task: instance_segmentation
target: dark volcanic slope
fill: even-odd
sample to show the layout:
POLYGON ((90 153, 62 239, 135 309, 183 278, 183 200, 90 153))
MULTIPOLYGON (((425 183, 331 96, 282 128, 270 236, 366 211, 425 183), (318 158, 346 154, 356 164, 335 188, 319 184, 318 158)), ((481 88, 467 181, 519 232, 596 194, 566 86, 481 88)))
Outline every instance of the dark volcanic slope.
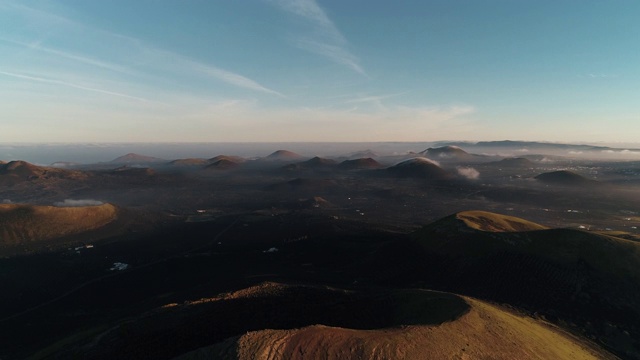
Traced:
POLYGON ((565 170, 560 170, 562 171, 557 171, 540 174, 535 177, 538 181, 549 184, 571 186, 575 186, 596 185, 600 183, 598 182, 587 178, 583 176, 573 172, 565 170))
POLYGON ((335 161, 331 159, 323 158, 317 156, 310 159, 309 160, 299 163, 299 164, 304 167, 314 168, 319 167, 329 167, 337 164, 336 163, 335 161))
POLYGON ((246 159, 242 157, 238 156, 230 155, 218 155, 214 157, 209 159, 208 160, 209 163, 214 163, 220 160, 225 160, 232 161, 237 163, 241 163, 245 161, 246 159))
POLYGON ((418 157, 403 161, 393 166, 386 169, 388 173, 394 176, 402 177, 423 178, 431 180, 443 180, 450 179, 451 175, 448 173, 435 162, 429 159, 422 157, 418 157))
POLYGON ((169 163, 170 165, 179 166, 201 166, 205 165, 209 163, 206 159, 196 158, 187 158, 185 159, 180 159, 174 160, 169 163))
POLYGON ((266 283, 243 290, 180 304, 168 304, 163 308, 123 323, 96 336, 90 346, 70 347, 58 357, 105 359, 146 358, 166 359, 200 348, 179 358, 182 359, 285 359, 404 358, 442 359, 464 354, 472 358, 529 358, 532 353, 542 358, 568 358, 572 355, 582 358, 611 358, 609 354, 592 348, 560 331, 552 329, 533 319, 520 318, 492 305, 446 293, 416 290, 345 290, 320 286, 266 283))
POLYGON ((640 243, 608 236, 571 229, 546 229, 542 226, 517 218, 484 212, 465 212, 450 216, 425 227, 413 235, 426 251, 424 281, 439 288, 508 303, 551 317, 578 324, 579 330, 594 337, 620 354, 635 358, 640 357, 640 343, 632 344, 631 339, 640 337, 640 286, 640 243), (620 345, 620 339, 625 339, 627 345, 620 345))
POLYGON ((429 148, 419 153, 427 157, 435 159, 452 159, 465 160, 473 156, 459 147, 455 146, 445 146, 443 147, 433 148, 429 148))
POLYGON ((304 161, 296 163, 285 165, 282 169, 289 170, 326 170, 330 169, 336 165, 336 163, 334 160, 325 158, 317 157, 304 161))
POLYGON ((339 166, 340 168, 349 170, 360 169, 378 169, 382 167, 382 166, 379 162, 375 160, 370 157, 366 158, 362 158, 351 160, 346 160, 340 163, 339 166))
POLYGON ((225 170, 232 169, 237 167, 241 164, 240 163, 230 159, 224 158, 222 158, 206 166, 205 169, 214 170, 225 170))

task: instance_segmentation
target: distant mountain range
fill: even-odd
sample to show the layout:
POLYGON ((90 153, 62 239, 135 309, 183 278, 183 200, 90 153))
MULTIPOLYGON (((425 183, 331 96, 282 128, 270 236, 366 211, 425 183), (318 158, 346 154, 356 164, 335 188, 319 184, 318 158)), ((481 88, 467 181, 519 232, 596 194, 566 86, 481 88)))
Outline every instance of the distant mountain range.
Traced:
POLYGON ((491 141, 469 142, 462 141, 454 142, 442 142, 436 143, 436 146, 441 147, 449 146, 464 147, 502 148, 516 148, 539 149, 575 150, 578 151, 597 151, 616 150, 620 151, 622 149, 603 146, 576 144, 543 142, 529 141, 521 141, 503 140, 501 141, 491 141))

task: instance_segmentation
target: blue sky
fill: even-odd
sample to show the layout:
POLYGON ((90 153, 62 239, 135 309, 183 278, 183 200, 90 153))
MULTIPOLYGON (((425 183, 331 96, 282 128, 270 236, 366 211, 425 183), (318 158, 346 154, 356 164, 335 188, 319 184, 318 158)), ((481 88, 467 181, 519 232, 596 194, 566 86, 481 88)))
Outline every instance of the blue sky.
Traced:
POLYGON ((353 141, 493 140, 510 139, 567 142, 639 142, 640 130, 640 5, 639 1, 563 0, 554 1, 496 0, 385 1, 359 0, 257 0, 235 1, 194 0, 172 1, 0 0, 0 142, 14 142, 353 141))

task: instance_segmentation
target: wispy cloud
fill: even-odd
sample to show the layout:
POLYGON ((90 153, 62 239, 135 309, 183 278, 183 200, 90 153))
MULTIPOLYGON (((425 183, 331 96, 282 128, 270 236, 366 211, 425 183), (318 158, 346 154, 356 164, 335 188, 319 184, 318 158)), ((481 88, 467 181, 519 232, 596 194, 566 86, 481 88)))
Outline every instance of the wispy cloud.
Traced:
POLYGON ((346 66, 354 71, 363 75, 367 74, 360 64, 358 58, 349 51, 348 46, 348 42, 341 32, 321 7, 317 4, 315 0, 270 0, 283 10, 303 19, 311 26, 313 30, 312 34, 304 37, 299 37, 295 43, 299 48, 325 57, 332 61, 346 66))
POLYGON ((297 42, 297 46, 304 50, 324 56, 337 63, 344 65, 361 74, 366 75, 365 71, 359 64, 357 58, 342 46, 338 45, 325 43, 308 39, 299 39, 297 42))
POLYGON ((148 61, 155 59, 171 60, 168 63, 175 68, 186 69, 226 83, 244 89, 261 92, 286 98, 282 93, 267 87, 254 80, 234 72, 223 69, 219 67, 191 59, 185 56, 168 50, 164 50, 149 46, 137 41, 137 45, 141 53, 146 54, 152 58, 148 61))
POLYGON ((79 89, 92 92, 100 93, 108 95, 132 99, 147 102, 151 100, 143 98, 130 95, 122 93, 105 90, 97 88, 80 85, 60 80, 22 74, 4 71, 0 71, 0 74, 10 77, 36 82, 45 83, 62 86, 79 89))
MULTIPOLYGON (((235 72, 208 63, 192 60, 187 56, 176 53, 169 50, 155 48, 136 38, 101 29, 54 12, 46 11, 9 1, 4 6, 31 22, 38 30, 31 34, 37 39, 48 38, 46 30, 55 28, 57 33, 65 33, 84 34, 98 40, 106 46, 112 45, 118 49, 112 52, 116 57, 120 54, 126 54, 126 58, 121 58, 122 63, 137 64, 143 63, 149 65, 170 68, 172 73, 188 73, 200 77, 204 76, 240 88, 283 97, 284 95, 254 80, 235 72), (63 31, 58 26, 63 26, 63 31)), ((148 67, 139 71, 133 65, 129 67, 106 61, 81 53, 76 53, 55 47, 42 45, 41 41, 25 41, 21 39, 11 38, 5 35, 0 38, 2 41, 89 65, 124 74, 149 78, 156 69, 148 67)), ((113 55, 100 50, 105 55, 113 55)))
POLYGON ((403 93, 399 93, 383 95, 371 96, 363 96, 344 101, 345 104, 358 103, 374 102, 378 102, 382 100, 399 96, 405 94, 404 91, 403 93))
POLYGON ((193 69, 224 82, 238 87, 270 94, 285 98, 286 96, 281 93, 266 87, 256 81, 241 75, 211 65, 207 65, 189 60, 184 60, 191 64, 193 69))
POLYGON ((620 76, 616 74, 597 73, 589 73, 584 76, 586 77, 595 79, 598 78, 604 79, 613 78, 617 78, 620 76))
POLYGON ((278 5, 282 9, 305 19, 311 22, 311 24, 315 26, 317 31, 321 32, 326 36, 333 38, 333 40, 337 42, 346 43, 346 39, 344 37, 322 9, 318 5, 314 0, 273 0, 272 2, 278 5))
POLYGON ((63 51, 43 46, 38 42, 27 43, 2 37, 0 37, 0 40, 11 44, 54 55, 86 64, 112 71, 130 75, 135 75, 135 72, 123 66, 118 65, 99 60, 94 59, 90 57, 79 55, 71 52, 63 51))

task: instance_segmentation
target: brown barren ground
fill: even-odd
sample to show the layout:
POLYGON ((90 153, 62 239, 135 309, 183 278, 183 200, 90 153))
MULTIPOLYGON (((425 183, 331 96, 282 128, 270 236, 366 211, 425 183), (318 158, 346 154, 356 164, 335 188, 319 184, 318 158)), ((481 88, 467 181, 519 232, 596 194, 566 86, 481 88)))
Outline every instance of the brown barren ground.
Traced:
MULTIPOLYGON (((470 308, 458 318, 437 324, 398 326, 368 330, 316 325, 296 329, 252 331, 188 353, 176 358, 180 360, 221 359, 432 359, 614 359, 612 355, 545 322, 517 315, 493 305, 474 299, 447 294, 423 291, 429 296, 444 297, 463 299, 470 308)), ((418 306, 408 310, 414 311, 417 316, 429 307, 424 304, 413 303, 418 306)), ((248 293, 239 292, 234 297, 252 296, 248 293)))
POLYGON ((117 218, 117 208, 110 204, 104 204, 97 206, 68 207, 40 206, 17 204, 0 204, 0 246, 15 246, 23 243, 45 241, 96 229, 108 224, 117 218))

